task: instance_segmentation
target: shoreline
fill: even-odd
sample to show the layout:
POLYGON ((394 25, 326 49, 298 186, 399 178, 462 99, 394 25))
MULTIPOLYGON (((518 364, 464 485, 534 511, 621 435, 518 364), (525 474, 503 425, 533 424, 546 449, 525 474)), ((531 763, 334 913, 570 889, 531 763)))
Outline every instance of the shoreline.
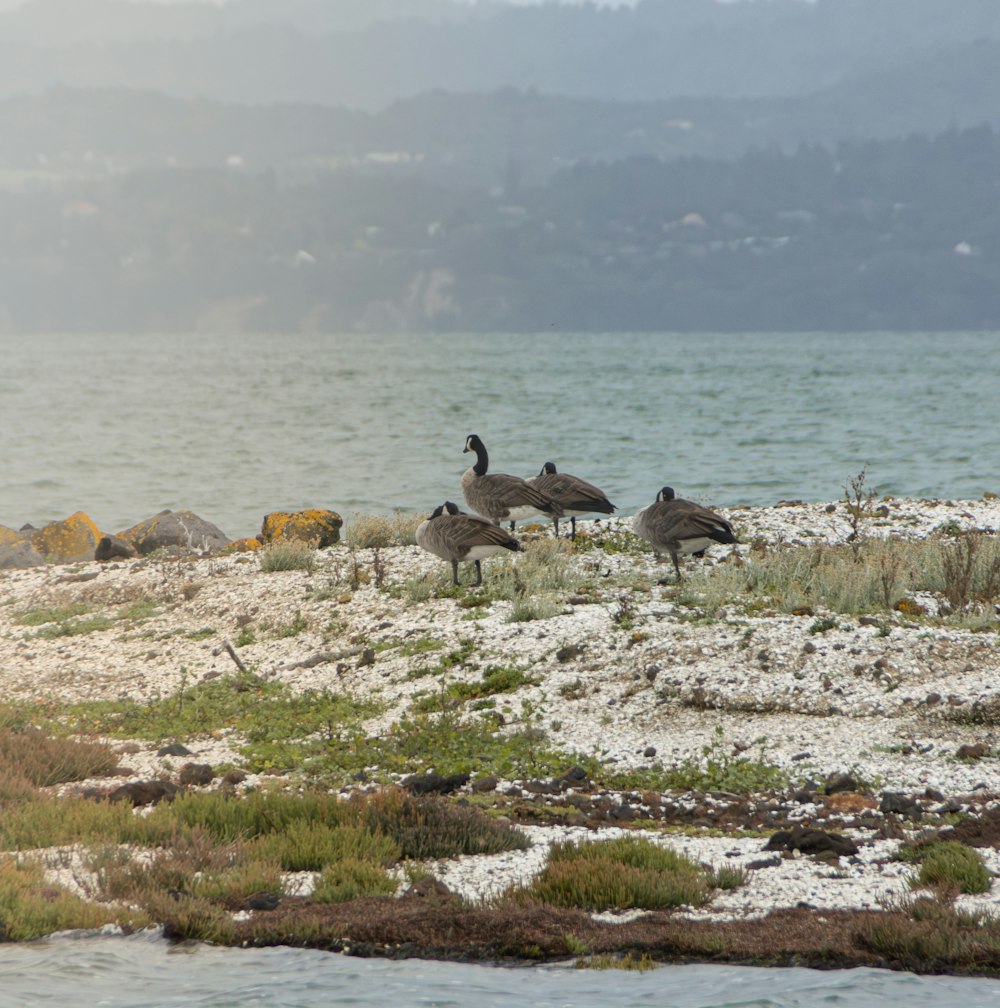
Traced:
MULTIPOLYGON (((716 895, 707 907, 616 924, 619 946, 667 956, 679 921, 695 929, 770 928, 775 916, 808 930, 823 915, 868 915, 910 893, 911 866, 891 858, 902 841, 965 816, 1000 815, 994 702, 1000 704, 997 632, 976 632, 934 615, 931 598, 920 598, 924 613, 893 609, 870 619, 818 610, 796 615, 774 606, 747 613, 732 603, 708 615, 649 553, 617 550, 627 518, 578 523, 581 531, 605 544, 571 553, 570 576, 552 614, 510 623, 512 603, 500 600, 466 606, 470 592, 412 600, 403 588, 448 566, 414 547, 321 550, 315 571, 263 572, 254 555, 76 564, 2 573, 0 583, 0 684, 8 701, 152 700, 237 672, 225 644, 251 628, 236 653, 263 681, 301 690, 329 688, 384 704, 362 727, 370 738, 383 736, 418 703, 429 704, 452 687, 475 685, 488 667, 517 667, 524 675, 512 691, 495 695, 481 711, 496 717, 499 730, 534 729, 563 751, 581 753, 622 774, 691 762, 748 760, 778 768, 790 783, 740 795, 726 791, 661 793, 552 785, 551 780, 498 778, 488 793, 465 785, 451 796, 493 802, 495 812, 524 827, 535 845, 522 853, 449 859, 424 865, 453 894, 475 904, 536 871, 553 839, 611 836, 640 829, 699 860, 746 870, 745 885, 716 895), (842 833, 858 843, 858 854, 832 861, 763 851, 769 834, 796 825, 842 833), (45 638, 17 622, 17 613, 87 600, 110 624, 85 634, 45 638), (111 616, 148 597, 160 601, 133 623, 111 616), (854 786, 825 793, 832 774, 852 775, 854 786), (431 660, 464 651, 463 659, 444 669, 431 660), (886 794, 906 797, 896 811, 885 810, 886 794), (958 758, 961 746, 982 746, 977 758, 958 758), (369 575, 349 586, 351 564, 369 575)), ((682 563, 686 579, 754 555, 844 543, 852 530, 843 502, 720 510, 740 531, 741 546, 682 563)), ((1000 525, 1000 502, 885 500, 865 525, 865 541, 921 542, 936 535, 974 530, 993 536, 1000 525)), ((123 746, 124 781, 176 776, 182 759, 156 756, 157 745, 123 746)), ((239 766, 238 739, 224 733, 186 740, 191 762, 239 766)), ((959 897, 958 910, 1000 911, 1000 882, 983 895, 959 897)), ((1000 850, 978 847, 988 870, 1000 876, 1000 850)), ((306 897, 287 897, 296 914, 320 914, 306 897)), ((240 934, 248 943, 267 914, 254 912, 240 934)), ((357 954, 375 954, 379 941, 350 943, 357 954)), ((332 908, 320 916, 345 921, 351 910, 332 908)), ((427 906, 425 913, 454 914, 455 908, 427 906)), ((259 786, 265 778, 251 774, 241 788, 259 786)), ((358 909, 355 928, 375 909, 358 909)), ((72 870, 51 879, 72 883, 72 870)))

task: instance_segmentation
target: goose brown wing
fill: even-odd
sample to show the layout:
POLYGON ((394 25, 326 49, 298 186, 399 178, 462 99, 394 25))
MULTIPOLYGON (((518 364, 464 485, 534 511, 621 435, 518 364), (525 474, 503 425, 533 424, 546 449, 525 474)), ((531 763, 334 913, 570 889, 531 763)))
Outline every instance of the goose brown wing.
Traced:
POLYGON ((533 485, 556 499, 564 508, 575 510, 603 504, 611 507, 604 492, 594 485, 584 480, 569 474, 556 473, 541 475, 533 480, 533 485))
POLYGON ((507 508, 532 507, 542 511, 561 514, 562 511, 558 501, 548 493, 518 477, 506 474, 490 474, 481 478, 479 482, 481 491, 498 504, 507 508))
POLYGON ((512 540, 510 534, 488 520, 476 515, 458 514, 460 515, 443 515, 437 520, 443 523, 442 532, 457 549, 464 551, 475 546, 495 545, 505 548, 512 540))
POLYGON ((672 538, 683 539, 704 536, 721 541, 728 541, 724 538, 720 539, 720 532, 727 533, 732 542, 733 532, 731 524, 720 516, 705 508, 693 504, 692 509, 678 510, 671 532, 672 538))

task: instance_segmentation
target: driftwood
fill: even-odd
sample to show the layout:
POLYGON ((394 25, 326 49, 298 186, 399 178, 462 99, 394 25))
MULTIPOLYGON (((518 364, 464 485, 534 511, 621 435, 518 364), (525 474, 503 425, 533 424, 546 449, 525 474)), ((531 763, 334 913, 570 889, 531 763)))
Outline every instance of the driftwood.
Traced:
POLYGON ((281 666, 286 671, 303 668, 312 668, 318 665, 342 660, 363 655, 367 648, 357 646, 337 652, 320 652, 299 661, 281 666))

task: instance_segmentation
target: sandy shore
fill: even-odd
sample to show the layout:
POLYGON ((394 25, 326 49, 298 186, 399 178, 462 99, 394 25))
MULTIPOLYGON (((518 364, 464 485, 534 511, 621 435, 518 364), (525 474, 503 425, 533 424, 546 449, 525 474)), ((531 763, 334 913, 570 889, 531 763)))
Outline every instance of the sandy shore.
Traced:
MULTIPOLYGON (((510 602, 495 601, 474 615, 448 597, 415 602, 385 590, 443 566, 415 546, 380 551, 381 589, 370 582, 342 590, 350 563, 371 570, 373 555, 338 547, 319 554, 317 570, 263 573, 256 555, 55 566, 0 573, 0 688, 7 700, 155 699, 236 668, 224 644, 251 627, 255 641, 238 648, 239 658, 259 675, 302 689, 325 687, 383 701, 386 709, 364 726, 374 736, 399 719, 429 682, 408 676, 420 658, 401 654, 397 642, 433 638, 449 650, 474 641, 475 660, 448 671, 451 683, 479 679, 484 665, 514 662, 530 670, 531 684, 498 699, 507 725, 523 724, 527 711, 551 744, 626 768, 674 764, 711 747, 760 756, 800 781, 844 771, 867 783, 864 803, 834 809, 824 798, 785 802, 782 820, 844 831, 859 844, 859 853, 834 865, 804 857, 774 858, 771 866, 749 871, 747 885, 723 894, 694 916, 755 916, 776 907, 876 908, 887 895, 907 891, 909 867, 890 859, 901 839, 888 836, 878 804, 883 793, 902 793, 919 801, 925 817, 902 824, 911 835, 948 811, 998 809, 997 728, 952 716, 1000 698, 1000 653, 996 636, 891 614, 887 622, 841 617, 824 633, 809 632, 818 615, 738 614, 708 622, 693 621, 672 598, 672 569, 647 553, 580 552, 575 558, 582 579, 615 587, 567 599, 551 618, 509 623, 510 602), (45 639, 19 620, 27 611, 77 605, 108 615, 109 625, 86 634, 45 639), (970 762, 956 757, 960 745, 985 745, 988 756, 970 762), (139 620, 119 615, 138 600, 154 600, 139 620), (629 591, 630 572, 653 580, 652 591, 629 591), (624 603, 631 609, 630 632, 614 619, 624 603), (293 636, 280 633, 295 620, 305 627, 293 636)), ((755 541, 773 546, 845 541, 852 528, 842 502, 722 511, 736 526, 745 553, 755 541)), ((552 838, 594 836, 591 825, 525 827, 535 845, 524 853, 433 863, 431 869, 449 887, 471 898, 489 896, 537 871, 552 838)), ((1000 500, 952 501, 896 500, 867 529, 872 537, 923 538, 944 526, 993 532, 1000 527, 1000 500)), ((745 866, 765 858, 763 836, 709 835, 655 834, 706 863, 745 866)), ((174 773, 182 760, 157 757, 153 746, 144 745, 122 757, 134 780, 174 773)), ((235 739, 222 736, 186 741, 197 763, 238 762, 235 739)), ((727 807, 735 796, 673 796, 677 804, 727 807)), ((1000 904, 1000 884, 989 893, 965 899, 971 906, 1000 904)), ((521 804, 553 802, 553 797, 521 790, 521 804)), ((718 562, 730 551, 721 547, 687 565, 718 562)), ((1000 852, 982 851, 990 869, 1000 873, 1000 852)), ((515 782, 499 781, 498 794, 515 782)))

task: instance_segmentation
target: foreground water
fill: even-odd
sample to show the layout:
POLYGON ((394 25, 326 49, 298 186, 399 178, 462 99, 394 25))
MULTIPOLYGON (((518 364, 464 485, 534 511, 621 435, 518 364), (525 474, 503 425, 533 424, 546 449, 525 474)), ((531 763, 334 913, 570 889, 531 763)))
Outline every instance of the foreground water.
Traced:
POLYGON ((230 950, 204 946, 174 947, 147 934, 129 938, 61 936, 27 946, 0 946, 0 1008, 73 1005, 79 1008, 220 1008, 310 1008, 321 1005, 415 1008, 421 1006, 496 1008, 636 1008, 812 1008, 823 1005, 853 1008, 905 1005, 909 1008, 991 1008, 1000 1002, 1000 980, 929 977, 867 969, 825 972, 803 969, 769 970, 744 967, 668 966, 645 972, 577 970, 565 966, 506 968, 427 962, 353 959, 334 954, 288 949, 230 950))
POLYGON ((533 476, 546 460, 599 484, 626 515, 649 502, 665 482, 711 505, 770 504, 780 499, 836 500, 848 479, 867 463, 870 483, 885 493, 958 498, 1000 490, 1000 356, 996 334, 660 334, 433 336, 248 335, 7 337, 0 380, 0 525, 41 524, 83 508, 106 530, 116 531, 165 508, 191 508, 234 537, 255 533, 267 510, 324 505, 342 512, 428 510, 446 498, 460 499, 458 478, 470 461, 461 450, 470 431, 483 436, 495 470, 533 476))

